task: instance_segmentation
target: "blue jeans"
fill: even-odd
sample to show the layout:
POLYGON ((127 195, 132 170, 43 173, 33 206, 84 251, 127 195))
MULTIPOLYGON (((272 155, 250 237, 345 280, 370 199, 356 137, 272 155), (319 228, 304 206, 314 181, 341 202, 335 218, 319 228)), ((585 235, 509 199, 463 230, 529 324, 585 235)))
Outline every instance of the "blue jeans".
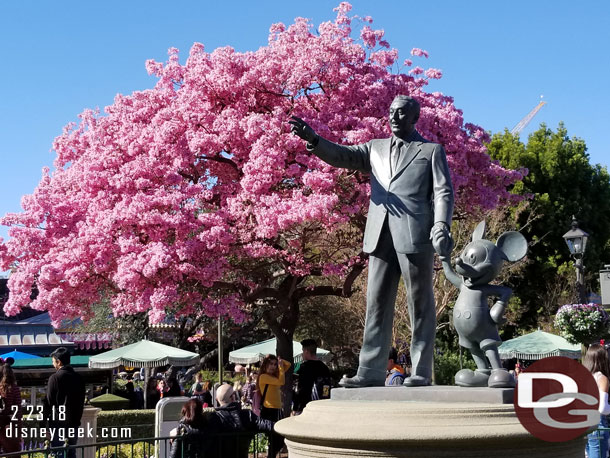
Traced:
MULTIPOLYGON (((610 436, 609 431, 594 431, 587 436, 586 452, 589 458, 607 458, 608 452, 608 440, 610 436)), ((608 424, 607 417, 602 414, 598 427, 608 428, 608 424)))

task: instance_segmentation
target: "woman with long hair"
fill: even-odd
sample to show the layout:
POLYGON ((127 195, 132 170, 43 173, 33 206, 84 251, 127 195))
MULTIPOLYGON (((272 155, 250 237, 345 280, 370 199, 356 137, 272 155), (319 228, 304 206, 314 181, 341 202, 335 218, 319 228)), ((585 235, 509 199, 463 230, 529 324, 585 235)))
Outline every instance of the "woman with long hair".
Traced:
MULTIPOLYGON (((257 388, 261 397, 261 418, 275 422, 283 418, 282 409, 281 387, 285 384, 285 372, 290 368, 291 364, 269 353, 262 361, 257 382, 257 388)), ((284 438, 276 433, 271 433, 269 440, 269 445, 268 458, 274 458, 284 445, 284 438)))
MULTIPOLYGON (((608 403, 608 396, 610 373, 610 362, 607 351, 603 345, 597 344, 593 344, 588 349, 583 360, 583 364, 593 375, 598 386, 600 398, 599 410, 600 414, 600 420, 599 427, 608 428, 608 423, 606 415, 610 414, 610 406, 608 403)), ((609 435, 608 431, 594 431, 587 436, 586 450, 588 458, 606 458, 608 453, 608 443, 609 435)))
POLYGON ((206 434, 209 422, 207 417, 203 411, 203 405, 198 398, 192 398, 183 405, 181 412, 181 418, 175 432, 181 438, 172 442, 169 458, 198 458, 204 456, 217 456, 210 453, 213 445, 208 433, 206 434))
POLYGON ((210 381, 203 381, 203 375, 201 372, 197 372, 195 379, 195 382, 192 387, 192 396, 198 398, 202 403, 204 407, 212 407, 213 405, 211 391, 212 385, 210 381))
POLYGON ((157 388, 157 381, 156 377, 152 376, 148 378, 146 385, 145 397, 146 401, 146 409, 155 409, 156 405, 160 399, 160 394, 157 388))
POLYGON ((21 394, 12 369, 9 364, 2 364, 0 367, 0 396, 4 404, 4 408, 0 414, 0 451, 5 453, 16 452, 20 450, 20 440, 18 434, 16 434, 16 428, 20 428, 22 415, 21 410, 21 394), (7 433, 9 428, 13 428, 13 434, 7 433))
POLYGON ((213 407, 212 388, 212 382, 208 380, 206 380, 203 384, 203 392, 201 396, 201 400, 203 403, 205 408, 206 407, 213 407))

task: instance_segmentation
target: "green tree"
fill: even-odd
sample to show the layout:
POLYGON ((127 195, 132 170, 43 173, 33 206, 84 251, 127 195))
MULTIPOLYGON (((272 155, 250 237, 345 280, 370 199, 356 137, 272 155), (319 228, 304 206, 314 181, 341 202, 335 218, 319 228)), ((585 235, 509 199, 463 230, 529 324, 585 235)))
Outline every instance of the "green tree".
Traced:
POLYGON ((507 131, 494 135, 488 147, 490 156, 500 162, 502 166, 513 169, 527 168, 529 174, 514 186, 513 192, 531 196, 530 204, 513 209, 512 215, 516 220, 517 226, 530 242, 528 257, 530 261, 523 271, 523 275, 514 281, 515 293, 522 306, 521 325, 526 328, 550 322, 558 307, 567 302, 576 302, 573 285, 575 277, 568 250, 562 236, 570 227, 572 216, 576 216, 580 227, 591 235, 585 255, 587 289, 596 289, 597 273, 604 263, 610 261, 610 177, 606 168, 598 164, 591 164, 584 139, 570 138, 564 125, 560 123, 555 132, 543 124, 528 137, 527 145, 507 131))

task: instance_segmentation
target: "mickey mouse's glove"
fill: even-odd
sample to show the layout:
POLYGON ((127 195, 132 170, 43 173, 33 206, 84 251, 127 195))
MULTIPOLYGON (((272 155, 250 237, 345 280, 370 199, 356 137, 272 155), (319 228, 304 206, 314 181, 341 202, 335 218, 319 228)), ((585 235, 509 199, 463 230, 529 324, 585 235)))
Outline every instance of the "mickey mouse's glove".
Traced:
POLYGON ((494 304, 491 308, 490 313, 492 320, 499 325, 503 324, 508 320, 503 316, 507 304, 503 301, 499 300, 494 303, 494 304))

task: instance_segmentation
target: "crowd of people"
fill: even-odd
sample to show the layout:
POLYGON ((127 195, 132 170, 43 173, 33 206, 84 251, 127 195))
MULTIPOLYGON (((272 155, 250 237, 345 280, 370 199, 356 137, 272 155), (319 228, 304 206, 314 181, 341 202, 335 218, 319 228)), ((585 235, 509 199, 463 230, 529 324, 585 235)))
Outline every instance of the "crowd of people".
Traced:
MULTIPOLYGON (((237 381, 233 386, 224 383, 215 389, 217 406, 213 412, 204 412, 205 400, 211 387, 198 376, 193 385, 190 400, 182 407, 182 419, 173 434, 183 436, 173 443, 171 457, 195 457, 204 452, 209 456, 238 457, 246 457, 250 440, 255 433, 263 432, 268 434, 268 457, 277 458, 284 446, 284 438, 273 430, 275 423, 284 417, 285 407, 283 403, 282 390, 286 382, 286 372, 290 369, 291 363, 271 354, 264 357, 257 372, 250 372, 243 387, 237 381), (241 437, 223 440, 222 433, 239 433, 241 437)), ((307 339, 301 342, 303 349, 303 361, 294 372, 295 378, 292 409, 292 415, 299 415, 311 400, 329 398, 331 383, 329 368, 317 358, 317 343, 312 339, 307 339)))
MULTIPOLYGON (((311 338, 301 342, 303 349, 303 362, 295 368, 292 404, 289 409, 283 404, 282 389, 286 382, 286 373, 290 368, 290 363, 274 355, 267 355, 261 363, 258 372, 247 373, 244 385, 238 382, 213 386, 210 381, 204 381, 202 373, 197 373, 190 389, 185 394, 172 372, 148 378, 145 394, 151 408, 164 397, 186 395, 192 397, 182 407, 180 423, 171 434, 182 438, 173 441, 170 458, 192 458, 200 456, 247 457, 251 439, 255 433, 266 433, 269 438, 268 458, 276 458, 284 446, 284 438, 274 431, 274 425, 290 409, 292 415, 300 415, 307 404, 313 400, 329 398, 332 383, 329 368, 317 358, 317 343, 311 338)), ((85 402, 85 387, 82 379, 70 364, 70 355, 67 349, 61 347, 52 353, 52 362, 56 371, 49 379, 43 405, 48 428, 77 428, 80 424, 85 402)), ((8 358, 0 363, 0 452, 7 453, 20 451, 20 439, 6 432, 8 428, 22 427, 22 402, 20 390, 12 367, 15 360, 8 358)), ((582 363, 593 375, 600 392, 600 427, 607 428, 610 411, 608 396, 610 385, 610 361, 607 350, 603 345, 595 344, 589 347, 582 363)), ((586 452, 588 458, 608 458, 610 436, 608 431, 598 430, 588 434, 586 452)), ((408 375, 400 363, 396 349, 392 348, 388 357, 386 386, 401 386, 408 375)), ((52 447, 62 447, 67 439, 68 446, 76 444, 77 436, 63 439, 56 437, 50 442, 52 447)), ((76 455, 73 449, 56 454, 57 458, 71 458, 76 455)), ((126 386, 129 392, 134 393, 131 380, 126 386)), ((516 376, 521 368, 515 367, 516 376)))
MULTIPOLYGON (((290 363, 273 355, 267 355, 260 364, 260 369, 246 374, 246 380, 243 385, 237 380, 233 385, 227 384, 213 386, 209 380, 204 380, 202 373, 197 373, 194 382, 188 391, 183 390, 173 372, 162 373, 149 377, 144 389, 136 388, 132 379, 124 385, 125 396, 130 400, 130 408, 141 408, 145 399, 148 408, 154 408, 160 399, 173 396, 191 396, 190 400, 183 406, 181 423, 174 433, 184 436, 184 440, 176 441, 175 449, 180 446, 185 456, 197 456, 201 448, 222 449, 222 456, 246 456, 252 434, 263 431, 269 435, 269 457, 276 457, 284 445, 284 438, 273 431, 273 425, 284 416, 285 408, 281 391, 286 382, 286 373, 290 367, 290 363), (231 440, 189 440, 190 436, 200 438, 202 432, 211 433, 241 433, 240 439, 232 445, 231 440)), ((85 386, 81 376, 70 366, 70 352, 62 347, 52 353, 52 362, 56 371, 49 379, 43 404, 48 427, 69 429, 79 427, 83 412, 85 400, 85 386)), ((314 399, 330 398, 330 371, 325 364, 317 359, 317 344, 313 339, 303 340, 303 362, 296 368, 292 412, 293 416, 300 414, 307 403, 314 399)), ((21 393, 11 366, 14 361, 10 358, 0 363, 0 452, 8 453, 20 451, 21 443, 19 438, 6 432, 6 428, 21 428, 22 404, 21 393)), ((68 445, 76 445, 77 436, 62 438, 55 436, 51 442, 51 447, 62 447, 67 439, 68 445)), ((73 458, 76 450, 72 449, 65 452, 59 452, 58 458, 73 458)))

